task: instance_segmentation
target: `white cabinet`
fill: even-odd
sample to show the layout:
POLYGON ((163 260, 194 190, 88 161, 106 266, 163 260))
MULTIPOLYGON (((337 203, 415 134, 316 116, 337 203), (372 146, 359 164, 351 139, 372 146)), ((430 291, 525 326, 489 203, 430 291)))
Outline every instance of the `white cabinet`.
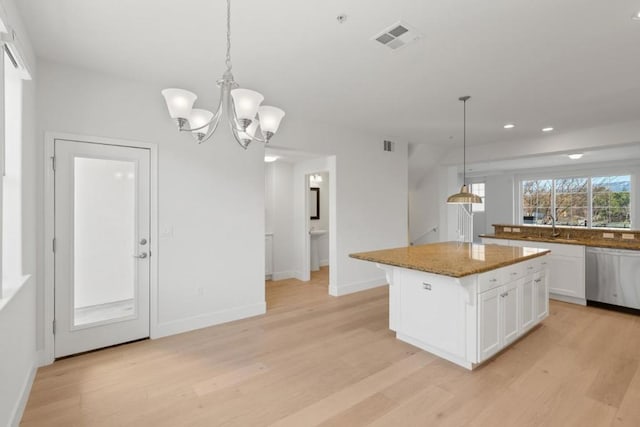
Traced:
POLYGON ((464 332, 465 322, 464 311, 459 310, 460 304, 460 290, 453 286, 447 281, 433 275, 427 276, 423 273, 415 271, 407 271, 401 279, 402 283, 400 288, 402 305, 400 312, 400 320, 402 327, 402 333, 424 342, 434 343, 441 349, 452 354, 464 356, 464 332), (444 323, 443 319, 448 319, 444 323))
MULTIPOLYGON (((550 270, 547 279, 550 298, 584 305, 586 304, 585 269, 585 247, 581 245, 563 244, 532 241, 511 240, 504 240, 513 246, 551 249, 551 253, 547 256, 545 261, 550 270)), ((489 239, 483 238, 483 242, 489 243, 499 239, 489 239)))
POLYGON ((478 359, 481 361, 485 360, 512 342, 516 340, 520 333, 519 317, 521 304, 519 298, 520 281, 514 281, 505 285, 484 292, 479 295, 478 313, 479 337, 479 350, 478 359))

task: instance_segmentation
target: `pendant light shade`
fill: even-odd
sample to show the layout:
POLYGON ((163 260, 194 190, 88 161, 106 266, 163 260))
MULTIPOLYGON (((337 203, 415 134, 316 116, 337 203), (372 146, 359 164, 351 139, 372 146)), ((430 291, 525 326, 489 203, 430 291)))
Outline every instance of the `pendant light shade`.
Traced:
POLYGON ((464 204, 483 203, 480 197, 470 192, 467 185, 463 184, 459 193, 454 194, 448 197, 447 203, 452 204, 464 204))
POLYGON ((463 102, 463 166, 463 184, 459 192, 448 197, 447 202, 449 204, 464 204, 483 203, 480 197, 470 192, 468 187, 466 184, 466 103, 470 98, 470 96, 463 96, 458 99, 463 102))

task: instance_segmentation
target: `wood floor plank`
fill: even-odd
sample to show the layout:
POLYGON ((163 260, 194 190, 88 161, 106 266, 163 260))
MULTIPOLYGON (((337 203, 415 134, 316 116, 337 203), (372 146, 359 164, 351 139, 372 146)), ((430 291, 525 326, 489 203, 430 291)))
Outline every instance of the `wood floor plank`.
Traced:
POLYGON ((65 359, 38 370, 21 424, 27 427, 53 426, 132 427, 220 426, 237 427, 278 425, 313 426, 482 426, 639 426, 640 418, 640 317, 552 301, 549 318, 524 338, 472 373, 398 340, 388 328, 388 293, 386 286, 337 298, 328 295, 328 268, 324 268, 308 282, 289 280, 266 283, 267 314, 156 340, 139 342, 65 359))

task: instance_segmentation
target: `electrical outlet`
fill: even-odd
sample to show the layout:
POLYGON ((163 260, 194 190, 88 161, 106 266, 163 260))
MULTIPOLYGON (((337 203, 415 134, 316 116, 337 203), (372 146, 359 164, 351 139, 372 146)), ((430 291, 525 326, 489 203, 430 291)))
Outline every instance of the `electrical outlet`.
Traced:
POLYGON ((614 233, 603 233, 603 238, 613 239, 614 237, 614 233))
POLYGON ((512 231, 516 233, 519 233, 520 232, 520 228, 513 228, 512 231))
POLYGON ((635 239, 635 235, 633 234, 623 233, 622 235, 622 239, 632 240, 635 239))
POLYGON ((203 296, 204 294, 204 289, 201 287, 200 286, 197 290, 197 295, 199 296, 203 296))
POLYGON ((512 231, 511 227, 504 227, 504 232, 510 232, 512 231))

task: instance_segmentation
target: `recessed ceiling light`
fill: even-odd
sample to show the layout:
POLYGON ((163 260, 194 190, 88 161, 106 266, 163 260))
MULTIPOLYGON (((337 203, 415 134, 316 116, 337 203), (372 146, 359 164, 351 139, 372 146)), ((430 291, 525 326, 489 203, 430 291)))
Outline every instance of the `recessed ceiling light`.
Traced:
POLYGON ((635 15, 634 15, 632 19, 640 21, 640 11, 635 15))
POLYGON ((573 154, 569 154, 568 157, 573 160, 577 160, 582 158, 583 157, 583 153, 575 153, 573 154))
POLYGON ((554 130, 554 128, 552 127, 546 127, 541 130, 544 132, 550 132, 554 130))
POLYGON ((264 161, 269 163, 272 162, 276 161, 279 157, 277 156, 273 156, 265 155, 264 160, 264 161))
POLYGON ((515 128, 515 124, 510 123, 503 125, 504 129, 510 129, 515 128))

